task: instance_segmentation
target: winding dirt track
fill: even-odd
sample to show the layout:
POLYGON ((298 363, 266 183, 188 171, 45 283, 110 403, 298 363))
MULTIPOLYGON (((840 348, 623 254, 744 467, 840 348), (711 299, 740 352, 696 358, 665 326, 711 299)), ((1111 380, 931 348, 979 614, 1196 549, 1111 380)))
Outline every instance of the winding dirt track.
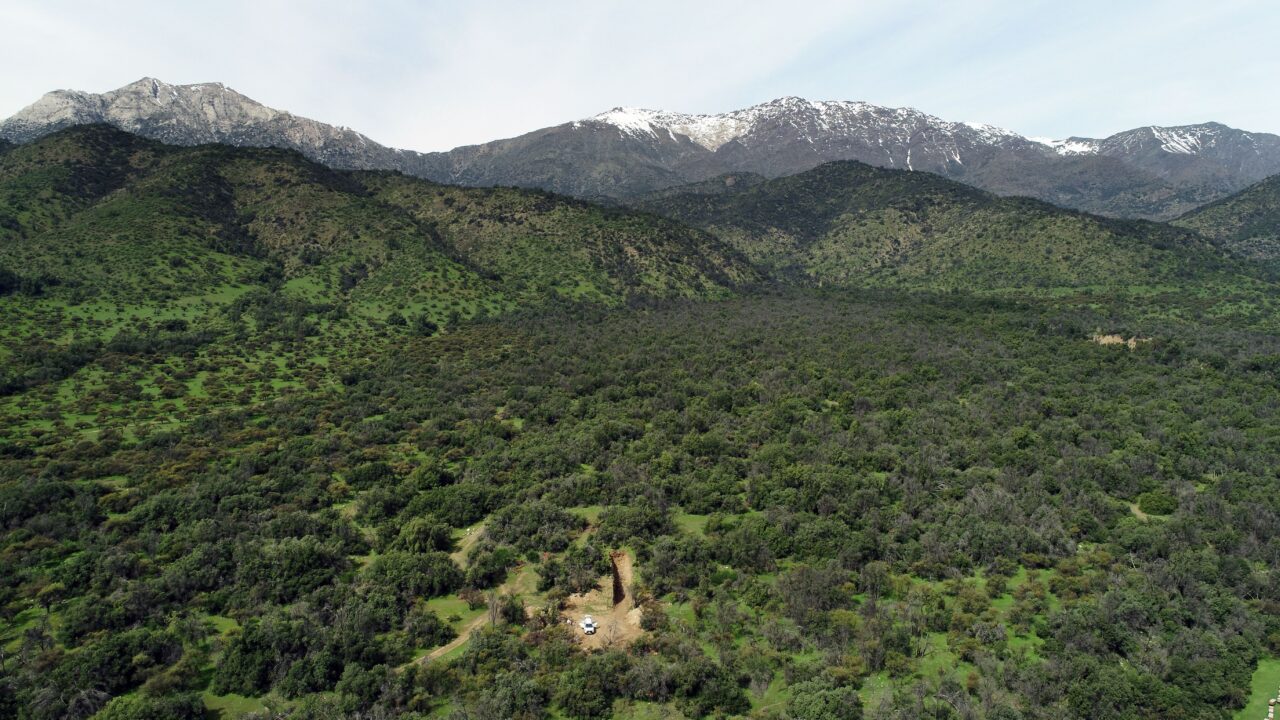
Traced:
POLYGON ((487 612, 476 618, 470 623, 464 627, 455 639, 423 656, 420 662, 425 662, 439 658, 467 642, 472 634, 486 623, 488 619, 487 612))

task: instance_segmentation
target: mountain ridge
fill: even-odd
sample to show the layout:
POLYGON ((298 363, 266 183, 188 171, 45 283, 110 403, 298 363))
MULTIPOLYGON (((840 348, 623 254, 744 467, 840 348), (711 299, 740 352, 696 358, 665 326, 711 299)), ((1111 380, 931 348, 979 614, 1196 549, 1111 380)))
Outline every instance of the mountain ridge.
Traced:
POLYGON ((390 169, 439 182, 462 185, 531 187, 603 202, 630 201, 656 191, 737 172, 778 177, 807 170, 833 160, 855 160, 882 167, 929 171, 1003 195, 1024 195, 1105 216, 1172 219, 1280 172, 1280 136, 1238 130, 1215 122, 1173 127, 1150 125, 1101 138, 1034 139, 985 123, 948 121, 911 108, 889 108, 858 101, 811 101, 791 96, 720 114, 704 115, 623 107, 505 139, 430 154, 387 147, 349 128, 332 126, 265 106, 219 83, 171 85, 153 78, 145 78, 102 95, 68 90, 52 91, 0 124, 0 139, 22 143, 70 125, 103 122, 165 143, 187 145, 215 142, 240 146, 289 148, 336 169, 390 169))
POLYGON ((309 158, 338 169, 386 169, 405 152, 388 148, 349 128, 330 125, 266 106, 218 82, 174 86, 149 76, 112 91, 96 94, 72 90, 55 90, 0 123, 0 138, 17 143, 25 143, 69 126, 102 123, 167 144, 188 145, 215 143, 249 147, 279 147, 296 150, 309 158))
POLYGON ((67 297, 104 292, 120 297, 177 298, 200 293, 241 292, 244 287, 287 285, 318 301, 343 298, 382 314, 391 303, 427 308, 436 321, 463 305, 496 312, 519 303, 539 304, 555 297, 614 304, 640 298, 714 297, 758 278, 753 267, 710 235, 652 216, 532 190, 451 187, 388 172, 334 170, 287 149, 166 145, 102 124, 66 128, 0 156, 0 265, 22 274, 43 277, 67 297))

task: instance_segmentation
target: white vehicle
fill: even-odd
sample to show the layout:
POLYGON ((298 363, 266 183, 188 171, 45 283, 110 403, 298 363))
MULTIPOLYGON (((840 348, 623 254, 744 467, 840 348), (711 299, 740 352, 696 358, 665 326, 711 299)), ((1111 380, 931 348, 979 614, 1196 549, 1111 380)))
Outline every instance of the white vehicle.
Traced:
POLYGON ((597 627, 592 617, 587 615, 579 624, 586 635, 593 635, 596 633, 597 627))

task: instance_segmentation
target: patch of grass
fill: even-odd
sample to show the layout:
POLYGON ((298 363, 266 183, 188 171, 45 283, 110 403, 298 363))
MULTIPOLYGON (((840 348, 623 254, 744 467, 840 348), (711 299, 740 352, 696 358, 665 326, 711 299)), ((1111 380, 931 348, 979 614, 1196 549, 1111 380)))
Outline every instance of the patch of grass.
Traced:
POLYGON ((870 675, 865 678, 859 692, 860 698, 864 707, 869 709, 877 707, 892 695, 893 687, 893 682, 887 672, 882 671, 870 675))
POLYGON ((591 506, 585 506, 570 508, 566 508, 567 511, 584 519, 589 523, 593 525, 597 524, 600 516, 604 509, 603 505, 595 505, 591 506))
POLYGON ((212 623, 217 633, 225 635, 233 630, 240 628, 239 622, 232 618, 224 616, 214 615, 210 615, 205 618, 212 623))
POLYGON ((625 700, 614 701, 610 716, 616 720, 683 720, 687 717, 672 704, 625 700))
POLYGON ((677 527, 682 531, 688 534, 699 536, 704 536, 706 527, 709 517, 708 515, 704 515, 685 513, 676 513, 673 520, 677 527))
POLYGON ((777 673, 771 681, 764 694, 758 697, 752 693, 747 694, 754 710, 774 710, 782 708, 790 699, 792 694, 781 673, 777 673))
POLYGON ((1264 658, 1259 661, 1256 669, 1252 677, 1250 694, 1248 703, 1234 715, 1237 720, 1252 720, 1265 718, 1268 708, 1268 701, 1276 697, 1277 690, 1280 686, 1280 658, 1264 658))
POLYGON ((230 720, 243 717, 249 714, 266 710, 268 706, 260 699, 233 694, 223 695, 214 695, 208 692, 203 692, 202 697, 205 706, 213 716, 221 720, 230 720))
POLYGON ((468 552, 484 535, 484 522, 482 521, 468 528, 456 530, 453 532, 456 549, 451 555, 455 563, 465 567, 465 560, 468 552))
POLYGON ((485 608, 471 609, 467 602, 455 595, 433 598, 425 603, 426 607, 437 614, 442 619, 449 623, 454 630, 459 632, 474 620, 485 612, 485 608), (450 621, 449 617, 457 617, 457 620, 450 621))

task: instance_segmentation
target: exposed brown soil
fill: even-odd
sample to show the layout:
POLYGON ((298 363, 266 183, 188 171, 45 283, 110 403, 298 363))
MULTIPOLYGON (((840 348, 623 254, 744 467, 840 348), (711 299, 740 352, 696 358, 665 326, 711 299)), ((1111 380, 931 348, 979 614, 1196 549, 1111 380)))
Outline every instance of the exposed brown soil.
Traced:
POLYGON ((612 601, 615 606, 627 600, 628 590, 632 580, 630 556, 623 552, 616 552, 611 554, 613 599, 612 601))
POLYGON ((575 635, 586 649, 604 648, 629 645, 644 633, 640 625, 641 609, 635 605, 632 593, 633 571, 633 560, 628 553, 619 551, 611 554, 612 572, 598 581, 597 588, 586 593, 569 595, 564 613, 565 621, 573 627, 575 635), (599 627, 595 635, 586 635, 580 629, 579 624, 589 614, 599 627))
POLYGON ((1149 342, 1151 338, 1146 338, 1132 337, 1127 339, 1120 335, 1116 334, 1094 334, 1091 338, 1092 341, 1101 345, 1126 345, 1128 349, 1133 350, 1141 343, 1149 342))

